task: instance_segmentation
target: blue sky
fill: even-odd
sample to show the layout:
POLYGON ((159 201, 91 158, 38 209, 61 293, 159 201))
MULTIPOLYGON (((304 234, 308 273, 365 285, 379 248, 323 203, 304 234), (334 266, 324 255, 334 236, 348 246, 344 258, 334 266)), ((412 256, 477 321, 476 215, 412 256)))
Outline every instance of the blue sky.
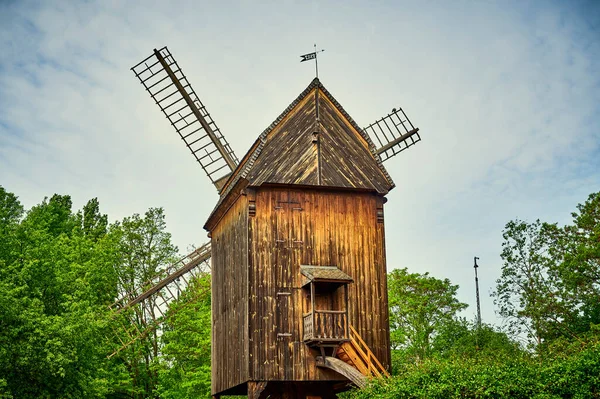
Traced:
POLYGON ((165 207, 169 229, 181 250, 207 241, 202 225, 218 198, 214 189, 128 68, 167 44, 240 159, 258 135, 309 84, 314 74, 313 64, 299 62, 299 55, 312 51, 314 41, 326 50, 319 60, 321 81, 360 125, 365 126, 400 105, 422 133, 423 142, 384 163, 398 187, 387 196, 386 215, 388 268, 406 267, 460 284, 459 298, 472 305, 464 314, 470 318, 475 312, 472 258, 479 255, 483 321, 496 322, 492 300, 487 296, 500 272, 501 231, 505 223, 514 218, 568 223, 576 204, 600 188, 600 2, 432 1, 405 2, 298 2, 290 1, 268 2, 113 2, 105 1, 65 2, 0 1, 0 185, 17 194, 27 208, 55 193, 70 194, 77 208, 95 196, 113 221, 155 205, 165 207))

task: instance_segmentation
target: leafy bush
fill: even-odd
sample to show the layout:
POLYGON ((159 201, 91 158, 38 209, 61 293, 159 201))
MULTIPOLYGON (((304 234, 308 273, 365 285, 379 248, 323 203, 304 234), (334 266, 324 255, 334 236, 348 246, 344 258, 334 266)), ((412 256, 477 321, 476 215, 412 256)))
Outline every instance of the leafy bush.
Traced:
POLYGON ((374 398, 388 399, 413 398, 533 398, 541 399, 558 398, 600 398, 600 341, 596 335, 586 342, 570 344, 570 350, 565 354, 554 354, 546 356, 534 356, 524 353, 501 359, 492 357, 466 358, 428 359, 419 364, 407 364, 397 367, 397 374, 388 379, 375 380, 364 389, 351 391, 344 396, 351 399, 374 398))

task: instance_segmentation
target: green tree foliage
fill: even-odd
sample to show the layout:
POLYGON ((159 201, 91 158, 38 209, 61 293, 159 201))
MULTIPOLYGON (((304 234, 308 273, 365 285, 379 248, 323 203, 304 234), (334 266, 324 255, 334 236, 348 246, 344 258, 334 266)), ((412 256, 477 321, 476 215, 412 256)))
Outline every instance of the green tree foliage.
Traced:
MULTIPOLYGON (((174 262, 177 258, 178 248, 171 243, 171 234, 167 232, 164 212, 162 208, 150 208, 143 217, 138 214, 124 218, 122 222, 112 225, 110 231, 118 237, 117 252, 120 257, 119 262, 115 264, 115 270, 117 277, 117 290, 120 295, 124 293, 139 294, 149 288, 151 278, 174 262)), ((158 366, 160 350, 159 329, 149 329, 150 333, 146 334, 126 351, 120 353, 116 360, 124 365, 130 374, 132 385, 129 389, 133 398, 148 398, 157 397, 158 377, 158 366)), ((145 306, 140 306, 137 312, 131 312, 132 317, 127 322, 136 324, 136 330, 143 331, 149 326, 154 325, 160 316, 156 310, 158 305, 159 297, 155 295, 148 298, 145 302, 145 306)))
POLYGON ((108 216, 100 213, 98 198, 93 198, 84 207, 82 211, 79 211, 76 215, 76 219, 77 227, 81 230, 81 234, 85 236, 95 243, 101 238, 106 235, 108 224, 108 216))
POLYGON ((554 279, 550 278, 549 272, 554 261, 549 252, 549 241, 546 235, 541 222, 537 220, 533 223, 516 220, 507 223, 503 232, 503 240, 501 256, 503 260, 502 273, 497 282, 496 290, 493 294, 501 316, 507 319, 510 331, 515 335, 526 334, 529 341, 538 345, 542 343, 543 336, 548 333, 551 319, 557 314, 559 304, 554 299, 559 289, 554 279))
POLYGON ((0 212, 1 218, 0 237, 3 247, 0 253, 0 370, 0 388, 5 396, 19 398, 80 397, 105 397, 110 391, 110 381, 118 375, 119 369, 108 369, 101 335, 106 296, 97 294, 114 292, 115 281, 111 279, 112 259, 105 251, 106 247, 100 244, 105 238, 99 231, 94 242, 83 234, 82 226, 71 210, 71 199, 67 196, 56 195, 34 207, 23 217, 22 207, 13 195, 0 188, 0 212), (103 276, 90 279, 90 275, 103 276))
POLYGON ((345 397, 353 399, 368 399, 372 398, 387 399, 474 398, 524 398, 551 399, 570 398, 585 399, 600 398, 600 343, 597 338, 584 344, 578 344, 564 354, 543 359, 524 353, 500 360, 492 357, 459 358, 453 357, 445 359, 430 358, 420 363, 405 363, 399 369, 397 374, 388 379, 375 380, 365 389, 352 391, 345 397))
POLYGON ((211 353, 210 349, 211 319, 210 275, 204 274, 192 280, 185 292, 175 303, 171 304, 169 311, 172 315, 166 321, 161 339, 163 345, 159 368, 159 389, 160 397, 166 399, 211 398, 211 353))
POLYGON ((518 343, 512 340, 506 333, 499 331, 491 325, 483 324, 479 327, 474 322, 470 322, 463 318, 458 318, 447 322, 440 328, 433 341, 432 348, 432 354, 438 358, 444 359, 461 358, 494 358, 501 359, 513 356, 519 356, 522 350, 518 343))
POLYGON ((500 315, 506 318, 513 334, 517 335, 525 333, 530 343, 538 347, 560 337, 575 339, 600 321, 600 193, 591 194, 585 203, 577 206, 578 212, 573 213, 573 224, 562 227, 538 221, 531 223, 517 220, 507 223, 503 233, 504 240, 502 253, 503 263, 501 276, 498 280, 494 296, 500 315))
MULTIPOLYGON (((164 397, 182 397, 210 391, 210 301, 205 281, 197 282, 190 292, 204 290, 202 300, 194 305, 193 310, 182 310, 160 337, 159 330, 152 330, 128 350, 108 360, 113 345, 105 339, 117 329, 108 313, 108 305, 125 292, 137 294, 149 287, 147 283, 155 274, 173 262, 178 253, 166 228, 164 211, 153 207, 142 216, 135 214, 109 226, 107 215, 101 214, 98 199, 92 199, 79 211, 73 213, 71 197, 58 194, 46 199, 25 213, 16 196, 0 186, 0 397, 37 398, 71 397, 75 398, 112 397, 143 398, 158 397, 159 375, 164 397), (163 348, 165 360, 158 361, 163 348)), ((142 329, 156 321, 155 307, 149 304, 127 321, 142 329)))
POLYGON ((124 291, 130 292, 140 288, 147 288, 146 284, 151 277, 177 259, 178 248, 171 243, 171 234, 167 232, 164 212, 163 208, 151 208, 142 217, 138 214, 124 218, 122 222, 112 226, 113 231, 120 235, 119 251, 122 257, 117 269, 119 280, 119 288, 124 291))
POLYGON ((23 207, 20 203, 15 195, 6 191, 1 185, 0 187, 0 263, 0 267, 4 264, 9 264, 13 262, 18 253, 19 243, 17 239, 17 230, 24 211, 23 207))
POLYGON ((402 349, 403 353, 422 359, 428 355, 431 349, 431 340, 444 324, 452 320, 458 311, 465 309, 467 305, 456 300, 457 285, 452 285, 448 279, 441 280, 433 277, 428 274, 409 273, 406 269, 394 269, 388 276, 388 283, 391 338, 392 348, 396 350, 402 349))
POLYGON ((563 327, 572 334, 579 334, 589 331, 592 325, 600 324, 600 192, 591 194, 585 203, 577 205, 577 212, 572 213, 573 223, 562 228, 554 224, 545 224, 548 236, 553 240, 552 255, 558 260, 551 271, 553 278, 561 282, 561 300, 566 304, 567 312, 563 312, 563 327))

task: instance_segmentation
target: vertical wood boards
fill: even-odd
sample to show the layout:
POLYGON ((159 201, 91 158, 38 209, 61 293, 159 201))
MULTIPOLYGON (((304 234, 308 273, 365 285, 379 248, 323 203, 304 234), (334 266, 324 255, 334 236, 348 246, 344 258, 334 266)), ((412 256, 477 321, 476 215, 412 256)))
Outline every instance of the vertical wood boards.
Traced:
POLYGON ((220 222, 211 233, 212 259, 212 350, 211 354, 212 372, 212 390, 213 394, 235 386, 248 380, 248 308, 248 221, 247 200, 245 196, 240 196, 220 222))
MULTIPOLYGON (((311 311, 310 284, 304 288, 299 265, 336 266, 355 280, 348 287, 348 319, 381 363, 388 369, 390 358, 383 212, 383 197, 372 192, 320 190, 286 187, 263 186, 246 189, 247 195, 240 195, 212 231, 213 347, 212 394, 218 394, 248 382, 310 382, 314 384, 341 381, 342 377, 334 371, 317 367, 316 362, 317 351, 308 347, 303 341, 303 314, 311 311)), ((333 295, 316 291, 315 308, 343 310, 346 306, 345 290, 338 288, 333 295)))
MULTIPOLYGON (((301 288, 300 265, 335 265, 354 278, 354 283, 350 284, 348 310, 350 321, 385 367, 389 366, 389 332, 383 223, 377 222, 377 209, 383 198, 366 192, 338 192, 263 187, 256 191, 256 216, 249 219, 250 303, 250 380, 302 381, 339 380, 337 374, 316 367, 314 354, 302 341, 302 316, 309 311, 306 288, 301 288)), ((316 308, 343 308, 344 290, 340 289, 332 296, 316 296, 316 308)))

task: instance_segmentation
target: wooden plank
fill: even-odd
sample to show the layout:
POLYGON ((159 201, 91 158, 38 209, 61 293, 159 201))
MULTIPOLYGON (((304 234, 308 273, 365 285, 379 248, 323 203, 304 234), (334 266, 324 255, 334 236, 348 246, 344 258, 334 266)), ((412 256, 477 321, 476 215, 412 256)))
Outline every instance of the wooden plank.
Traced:
POLYGON ((320 138, 322 185, 353 188, 373 189, 380 193, 387 193, 392 187, 363 138, 353 129, 351 125, 339 112, 329 100, 325 98, 321 103, 320 109, 321 113, 321 123, 324 127, 320 138))
POLYGON ((367 380, 365 376, 358 371, 358 370, 337 358, 325 356, 324 358, 320 356, 317 359, 317 365, 320 367, 326 367, 333 370, 347 378, 360 388, 366 387, 367 380))

